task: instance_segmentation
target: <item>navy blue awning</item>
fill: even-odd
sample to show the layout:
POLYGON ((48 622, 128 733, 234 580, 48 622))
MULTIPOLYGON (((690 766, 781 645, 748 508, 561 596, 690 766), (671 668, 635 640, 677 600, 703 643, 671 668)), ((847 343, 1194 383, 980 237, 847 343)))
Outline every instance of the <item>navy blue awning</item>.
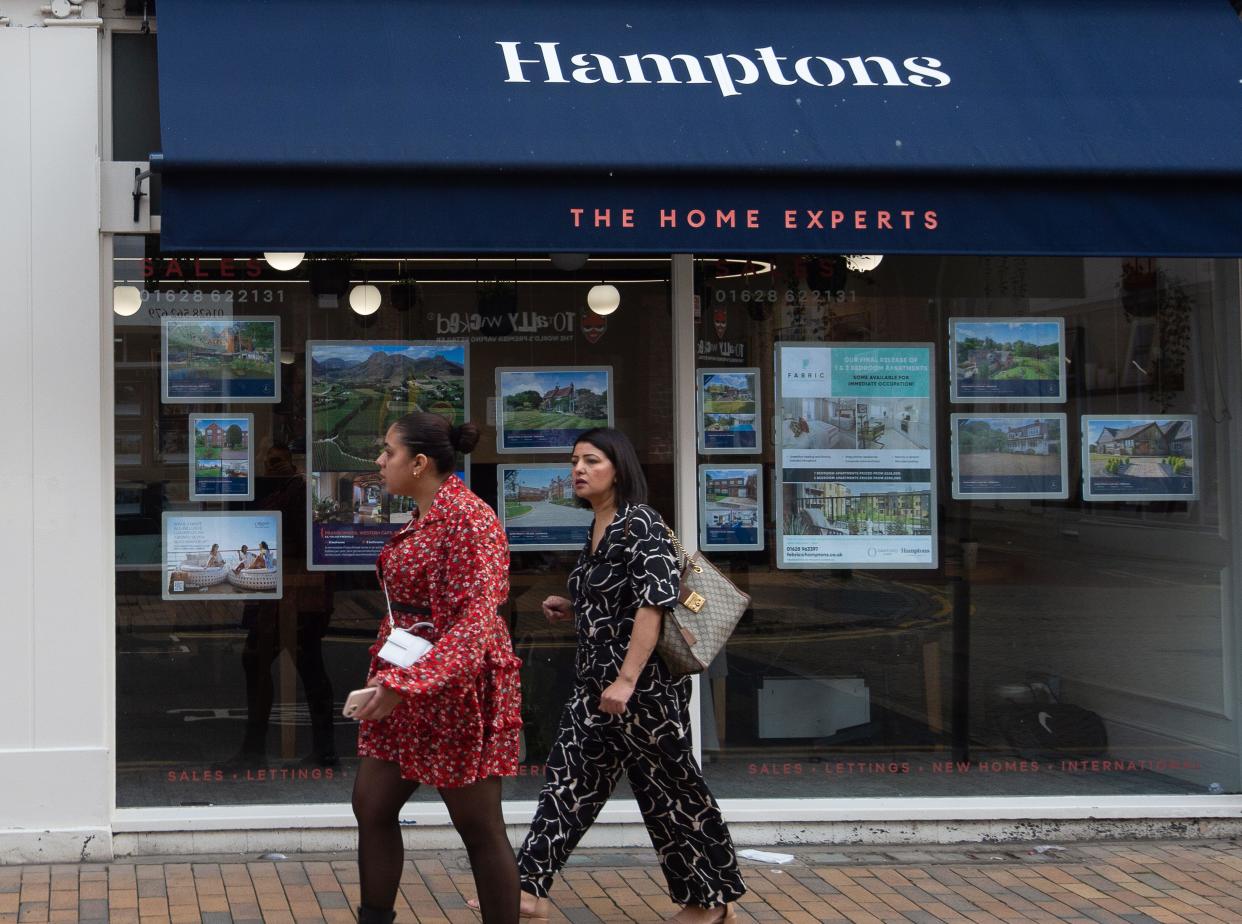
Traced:
POLYGON ((565 250, 608 251, 1171 254, 1242 255, 1242 25, 1228 0, 1110 0, 1090 3, 894 2, 795 0, 778 4, 564 0, 456 4, 393 0, 344 5, 337 0, 160 0, 158 33, 163 160, 163 245, 167 250, 347 252, 565 250))

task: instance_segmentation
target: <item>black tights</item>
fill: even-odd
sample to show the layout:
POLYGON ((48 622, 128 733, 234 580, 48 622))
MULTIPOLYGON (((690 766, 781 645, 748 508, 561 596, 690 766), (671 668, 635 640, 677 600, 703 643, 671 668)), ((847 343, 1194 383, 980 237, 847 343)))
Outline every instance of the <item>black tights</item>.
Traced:
MULTIPOLYGON (((353 810, 359 826, 359 863, 361 904, 376 911, 394 908, 404 862, 404 850, 399 821, 400 810, 419 785, 401 778, 397 764, 365 756, 360 762, 353 790, 353 810)), ((464 787, 438 789, 453 823, 467 850, 477 890, 484 924, 517 924, 520 898, 515 857, 506 835, 501 808, 501 778, 492 777, 464 787)))

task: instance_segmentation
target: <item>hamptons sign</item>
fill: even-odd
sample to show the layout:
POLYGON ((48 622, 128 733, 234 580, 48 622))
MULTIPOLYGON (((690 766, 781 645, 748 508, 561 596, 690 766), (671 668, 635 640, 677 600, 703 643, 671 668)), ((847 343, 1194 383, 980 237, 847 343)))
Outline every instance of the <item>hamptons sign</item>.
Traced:
POLYGON ((897 61, 883 56, 849 56, 838 59, 822 56, 793 57, 778 55, 774 46, 755 48, 753 54, 717 53, 707 55, 636 53, 614 56, 591 52, 562 55, 559 42, 533 42, 498 41, 506 71, 505 83, 584 84, 686 84, 715 85, 723 97, 741 96, 744 87, 765 82, 780 86, 836 87, 841 85, 934 88, 949 86, 951 79, 938 58, 914 55, 897 61))

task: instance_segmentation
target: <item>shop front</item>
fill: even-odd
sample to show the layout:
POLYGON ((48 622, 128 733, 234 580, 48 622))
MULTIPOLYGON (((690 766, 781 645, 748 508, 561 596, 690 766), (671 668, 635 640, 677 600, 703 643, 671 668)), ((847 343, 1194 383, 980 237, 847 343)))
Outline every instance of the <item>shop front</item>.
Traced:
MULTIPOLYGON (((512 591, 504 613, 524 669, 521 773, 506 785, 506 818, 520 831, 528 820, 573 667, 573 636, 542 619, 539 601, 563 590, 590 515, 573 505, 566 462, 576 432, 611 424, 634 438, 658 510, 753 598, 727 648, 695 682, 695 741, 707 779, 740 841, 932 841, 1236 831, 1242 808, 1238 575, 1242 225, 1234 59, 1242 27, 1228 3, 1186 4, 1173 22, 1154 4, 1097 5, 1074 12, 939 3, 877 12, 862 4, 614 6, 374 4, 363 20, 333 4, 159 2, 158 21, 104 11, 104 147, 100 359, 66 376, 103 382, 101 495, 104 579, 108 669, 88 683, 101 711, 80 733, 107 753, 107 802, 96 825, 114 852, 350 845, 355 730, 339 708, 362 679, 384 600, 372 572, 376 551, 413 513, 376 478, 377 437, 414 408, 480 424, 484 435, 458 472, 499 513, 510 541, 512 591)), ((407 806, 410 844, 454 843, 437 794, 424 787, 407 806)), ((615 844, 644 842, 635 806, 614 799, 594 837, 615 844)))

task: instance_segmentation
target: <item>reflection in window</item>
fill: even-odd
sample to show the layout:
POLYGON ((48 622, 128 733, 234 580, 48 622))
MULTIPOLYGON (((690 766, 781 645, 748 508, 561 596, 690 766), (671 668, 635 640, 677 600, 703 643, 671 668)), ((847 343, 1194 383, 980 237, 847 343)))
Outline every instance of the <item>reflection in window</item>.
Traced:
MULTIPOLYGON (((160 256, 156 240, 116 237, 115 282, 141 291, 139 311, 114 318, 117 632, 117 799, 119 806, 348 802, 353 779, 356 726, 339 716, 344 697, 363 682, 383 603, 363 539, 409 519, 410 503, 382 492, 371 463, 388 420, 414 406, 458 408, 483 428, 482 441, 460 470, 474 491, 496 504, 505 467, 527 478, 562 460, 564 453, 497 452, 497 368, 607 367, 613 419, 635 439, 659 508, 672 513, 672 372, 667 259, 592 260, 581 269, 560 270, 546 258, 493 257, 355 261, 351 266, 324 260, 279 273, 259 258, 160 256), (218 388, 225 377, 278 400, 163 400, 161 318, 214 318, 220 330, 206 337, 192 330, 179 346, 177 390, 218 388), (308 358, 307 342, 358 345, 426 343, 468 345, 468 368, 441 362, 374 361, 370 381, 342 372, 348 351, 308 358), (621 308, 604 318, 587 310, 586 295, 604 268, 621 293, 621 308), (381 293, 380 310, 364 318, 348 308, 348 288, 365 280, 381 293), (218 487, 227 469, 252 484, 253 501, 218 487), (315 537, 344 538, 340 559, 316 559, 315 537), (268 345, 258 326, 277 318, 280 343, 268 345), (215 419, 233 421, 238 433, 207 431, 215 419), (317 397, 315 428, 308 428, 307 407, 317 397), (212 488, 218 499, 191 499, 212 488), (264 392, 264 376, 280 385, 264 392)), ((566 524, 553 549, 527 535, 514 539, 508 621, 523 662, 525 745, 521 775, 505 787, 509 798, 534 798, 572 670, 573 633, 547 624, 538 605, 546 595, 562 592, 586 531, 576 507, 564 505, 555 480, 533 478, 521 501, 566 524)), ((531 410, 552 415, 596 414, 601 398, 575 382, 574 394, 556 399, 566 406, 531 410)), ((415 799, 438 799, 433 791, 419 791, 415 799)))
POLYGON ((763 551, 708 551, 753 598, 753 606, 702 682, 702 741, 709 782, 720 797, 1189 793, 1239 789, 1236 710, 1225 641, 1236 631, 1228 565, 1236 558, 1220 487, 1228 478, 1228 390, 1222 333, 1236 306, 1222 281, 1237 267, 1222 261, 1047 258, 888 257, 872 272, 854 272, 840 259, 826 256, 696 261, 699 368, 760 367, 763 418, 775 440, 747 459, 700 454, 699 464, 762 462, 769 514, 763 551), (931 344, 935 350, 935 419, 925 419, 890 397, 783 395, 772 364, 778 344, 931 344), (934 570, 777 569, 781 538, 874 535, 891 518, 916 520, 937 507, 940 566, 934 570), (868 485, 782 481, 779 452, 886 451, 919 446, 935 447, 935 494, 904 502, 868 485), (1113 437, 1103 443, 1085 433, 1089 422, 1112 415, 1113 437), (955 466, 984 498, 953 499, 955 466), (983 339, 950 343, 951 317, 983 339), (1063 341, 1055 354, 1036 332, 1051 323, 1063 341), (970 415, 956 422, 964 452, 950 439, 950 415, 970 415), (1066 381, 1041 390, 1050 368, 1066 381), (1096 491, 1084 501, 1084 466, 1096 491), (1195 492, 1176 496, 1193 473, 1195 492))

